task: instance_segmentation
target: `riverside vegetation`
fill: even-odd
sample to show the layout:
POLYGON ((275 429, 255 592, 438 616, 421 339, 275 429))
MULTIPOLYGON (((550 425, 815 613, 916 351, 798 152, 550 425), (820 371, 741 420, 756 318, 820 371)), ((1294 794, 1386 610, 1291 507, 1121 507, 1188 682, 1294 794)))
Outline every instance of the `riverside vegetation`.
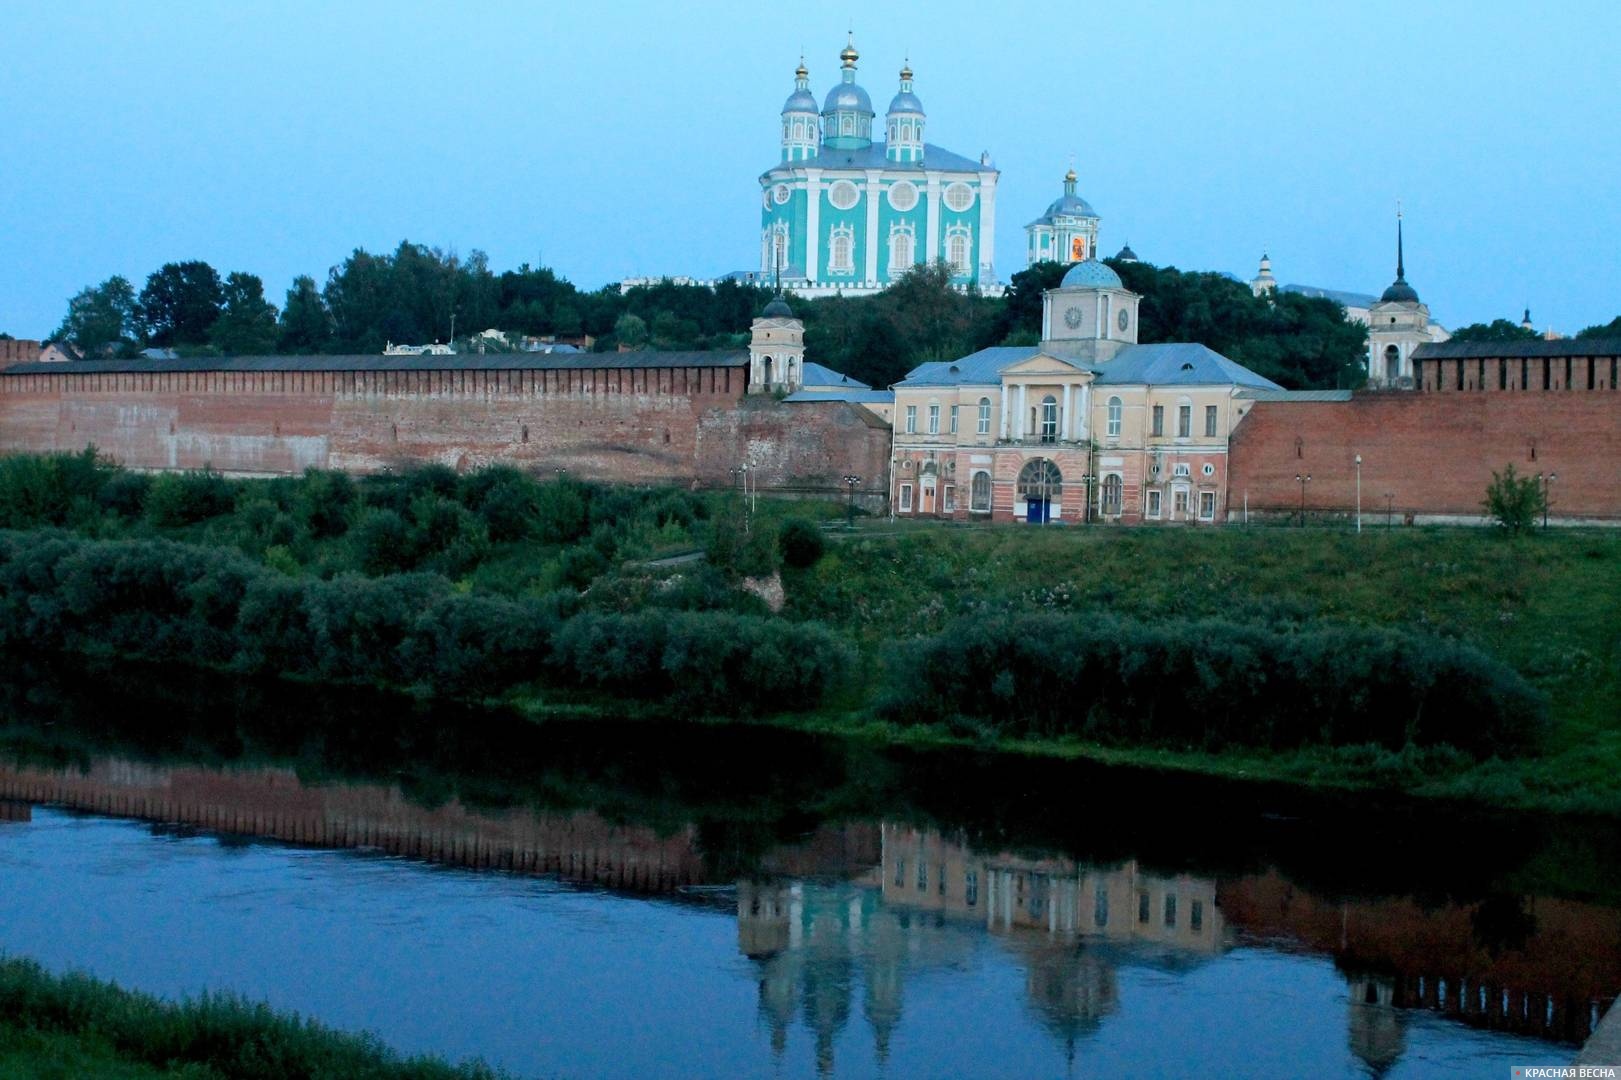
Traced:
POLYGON ((89 454, 0 461, 0 645, 182 661, 235 671, 409 687, 424 695, 512 701, 537 714, 637 706, 646 715, 742 715, 899 741, 958 741, 1334 786, 1373 786, 1529 806, 1621 813, 1620 671, 1621 542, 1597 531, 1512 538, 1472 529, 1395 531, 951 529, 935 526, 859 531, 831 545, 813 518, 838 514, 837 504, 763 502, 751 521, 731 494, 599 487, 494 468, 463 476, 435 467, 356 481, 337 473, 240 482, 205 473, 146 476, 122 471, 89 454), (749 584, 780 573, 785 604, 773 613, 749 584), (700 564, 658 565, 658 557, 699 548, 709 556, 700 564))

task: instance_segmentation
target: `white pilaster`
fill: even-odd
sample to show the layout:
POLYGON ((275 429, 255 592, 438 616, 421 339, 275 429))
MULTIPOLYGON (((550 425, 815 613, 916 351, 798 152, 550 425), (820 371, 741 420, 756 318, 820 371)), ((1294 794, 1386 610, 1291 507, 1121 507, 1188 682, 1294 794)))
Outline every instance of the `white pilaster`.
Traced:
POLYGON ((941 221, 940 205, 942 189, 939 173, 929 171, 927 175, 926 190, 926 224, 925 261, 931 265, 940 257, 941 221))
POLYGON ((1059 440, 1068 441, 1071 437, 1070 433, 1073 426, 1073 385, 1065 383, 1064 392, 1059 428, 1057 433, 1059 440))
POLYGON ((1078 441, 1089 439, 1091 407, 1091 383, 1081 385, 1081 401, 1078 411, 1078 429, 1075 437, 1078 441))
POLYGON ((866 233, 864 279, 870 285, 876 285, 878 281, 878 262, 879 240, 878 236, 879 202, 881 195, 880 180, 881 172, 877 170, 866 170, 866 233))
POLYGON ((1001 387, 1000 398, 1000 425, 998 438, 1002 441, 1010 440, 1010 429, 1009 420, 1011 388, 1004 382, 1001 387))
POLYGON ((1023 441, 1028 434, 1027 425, 1027 386, 1021 383, 1018 388, 1016 428, 1019 440, 1023 441))
POLYGON ((821 169, 806 169, 807 216, 807 240, 805 266, 806 278, 814 284, 819 278, 820 224, 820 211, 821 169))
POLYGON ((980 273, 975 276, 981 285, 994 280, 995 208, 995 197, 998 176, 993 172, 981 173, 979 228, 980 245, 979 262, 980 273))

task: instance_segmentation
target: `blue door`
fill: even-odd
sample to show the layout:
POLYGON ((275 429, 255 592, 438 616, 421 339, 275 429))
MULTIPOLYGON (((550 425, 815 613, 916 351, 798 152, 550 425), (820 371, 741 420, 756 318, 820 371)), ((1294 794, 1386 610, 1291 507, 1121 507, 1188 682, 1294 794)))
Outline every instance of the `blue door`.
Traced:
POLYGON ((1030 498, 1027 502, 1027 523, 1040 524, 1047 522, 1050 511, 1050 501, 1030 498))

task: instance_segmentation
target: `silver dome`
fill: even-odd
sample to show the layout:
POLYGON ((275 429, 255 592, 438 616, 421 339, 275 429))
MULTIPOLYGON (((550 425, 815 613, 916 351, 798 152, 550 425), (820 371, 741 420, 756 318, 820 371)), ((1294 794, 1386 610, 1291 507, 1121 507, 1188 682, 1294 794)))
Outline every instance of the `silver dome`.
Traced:
POLYGON ((1064 276, 1061 282, 1061 288, 1123 288, 1123 281, 1113 269, 1095 259, 1087 259, 1071 267, 1064 276))
POLYGON ((851 111, 864 113, 869 116, 874 115, 870 99, 866 91, 857 84, 840 82, 827 94, 822 111, 824 115, 839 111, 851 111))
POLYGON ((912 113, 923 114, 924 110, 920 100, 914 93, 904 91, 896 94, 889 106, 888 114, 900 113, 912 113))
POLYGON ((1097 218, 1099 216, 1087 201, 1078 196, 1065 194, 1050 204, 1046 211, 1046 215, 1050 217, 1059 215, 1097 218))
POLYGON ((818 109, 814 96, 808 90, 797 90, 789 96, 781 110, 783 114, 794 113, 816 113, 818 109))

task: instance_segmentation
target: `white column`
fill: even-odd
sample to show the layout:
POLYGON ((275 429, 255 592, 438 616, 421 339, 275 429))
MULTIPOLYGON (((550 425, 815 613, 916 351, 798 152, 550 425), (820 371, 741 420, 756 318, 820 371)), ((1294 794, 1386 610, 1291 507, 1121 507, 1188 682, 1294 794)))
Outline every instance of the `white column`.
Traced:
POLYGON ((1063 407, 1058 434, 1059 439, 1063 441, 1070 441, 1073 427, 1073 384, 1066 383, 1064 388, 1063 407))
POLYGON ((878 238, 879 202, 881 195, 879 180, 881 173, 877 170, 866 170, 866 236, 864 277, 868 284, 874 285, 878 284, 878 238))
POLYGON ((1009 420, 1011 388, 1004 382, 1000 388, 1000 418, 999 439, 1003 441, 1010 439, 1010 429, 1009 420))
POLYGON ((932 264, 940 257, 940 216, 941 187, 939 175, 932 172, 927 175, 926 192, 926 224, 925 261, 932 264))
POLYGON ((1017 429, 1021 442, 1028 434, 1027 425, 1027 388, 1025 384, 1020 384, 1018 388, 1017 419, 1017 429))
POLYGON ((975 277, 982 285, 994 280, 995 201, 997 174, 993 172, 981 173, 979 229, 980 243, 979 266, 988 272, 983 278, 975 277))
POLYGON ((1077 441, 1089 438, 1091 399, 1091 387, 1090 383, 1081 385, 1077 423, 1074 436, 1077 441))
POLYGON ((819 272, 820 226, 819 218, 820 204, 820 169, 808 169, 806 173, 807 216, 806 221, 807 240, 805 266, 806 277, 812 284, 818 280, 819 272))

